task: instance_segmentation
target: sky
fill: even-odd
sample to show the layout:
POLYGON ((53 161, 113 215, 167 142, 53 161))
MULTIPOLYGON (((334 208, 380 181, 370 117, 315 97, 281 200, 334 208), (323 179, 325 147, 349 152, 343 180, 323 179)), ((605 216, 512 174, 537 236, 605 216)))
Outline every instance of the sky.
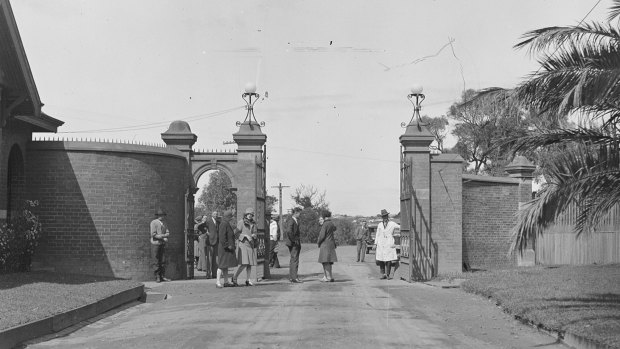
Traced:
MULTIPOLYGON (((267 124, 262 129, 267 136, 267 194, 278 196, 277 184, 291 187, 283 190, 284 210, 294 206, 290 196, 301 184, 323 190, 332 212, 339 214, 375 216, 384 208, 393 213, 399 212, 399 137, 405 130, 399 125, 410 120, 414 109, 406 97, 414 84, 422 84, 426 97, 421 114, 433 117, 445 115, 450 105, 458 101, 463 90, 496 87, 512 88, 539 67, 527 51, 512 48, 525 32, 539 28, 605 20, 611 0, 433 0, 366 0, 314 1, 289 0, 255 1, 157 0, 12 0, 12 6, 45 113, 65 122, 55 137, 116 140, 162 144, 161 135, 174 120, 186 120, 198 138, 194 150, 233 150, 232 136, 238 129, 234 124, 247 116, 241 96, 248 81, 255 83, 261 98, 255 105, 256 119, 267 124)), ((445 145, 450 148, 457 141, 450 136, 445 145)))

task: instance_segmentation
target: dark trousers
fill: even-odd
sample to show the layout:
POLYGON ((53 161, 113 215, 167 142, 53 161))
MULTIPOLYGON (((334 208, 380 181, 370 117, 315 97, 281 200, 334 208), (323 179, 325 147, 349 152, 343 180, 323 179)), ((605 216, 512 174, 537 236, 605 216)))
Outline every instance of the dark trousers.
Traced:
POLYGON ((300 245, 294 245, 292 246, 288 246, 290 254, 289 274, 289 278, 292 280, 298 279, 298 274, 299 258, 301 247, 300 245))
POLYGON ((386 262, 382 261, 377 261, 378 266, 379 264, 381 274, 389 276, 391 272, 392 264, 391 260, 386 262))
POLYGON ((366 242, 363 240, 357 240, 357 261, 360 262, 364 262, 366 251, 366 242))
POLYGON ((164 278, 165 270, 165 259, 164 261, 165 253, 165 244, 162 244, 158 245, 153 245, 157 262, 156 263, 156 268, 154 272, 154 275, 155 273, 157 279, 159 279, 164 278))
POLYGON ((270 240, 270 255, 269 266, 271 267, 280 268, 280 264, 278 258, 276 249, 278 244, 278 242, 276 241, 270 240))
POLYGON ((206 246, 208 256, 210 260, 209 266, 210 270, 206 270, 207 277, 214 278, 216 278, 218 266, 217 265, 217 257, 218 249, 217 245, 213 246, 208 245, 207 248, 206 246))

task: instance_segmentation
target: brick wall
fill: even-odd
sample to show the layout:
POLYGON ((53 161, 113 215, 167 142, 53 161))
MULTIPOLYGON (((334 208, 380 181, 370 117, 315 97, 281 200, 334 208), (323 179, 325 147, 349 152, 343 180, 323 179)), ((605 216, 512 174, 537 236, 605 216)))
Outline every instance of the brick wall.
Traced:
POLYGON ((507 255, 511 241, 510 236, 510 230, 515 223, 515 215, 518 209, 519 195, 519 180, 510 178, 463 175, 463 262, 468 263, 471 268, 486 268, 506 266, 515 264, 515 259, 507 255))
POLYGON ((168 225, 172 233, 167 250, 168 263, 167 276, 174 279, 184 278, 186 273, 184 251, 184 196, 188 183, 186 160, 177 151, 165 148, 120 144, 77 142, 31 142, 27 149, 26 171, 29 196, 40 201, 39 213, 43 226, 43 237, 33 262, 40 267, 51 267, 58 271, 147 280, 153 279, 154 256, 149 239, 149 225, 159 207, 164 208, 167 212, 168 225))
POLYGON ((431 180, 432 234, 434 242, 438 244, 438 270, 439 274, 452 273, 460 273, 462 269, 462 244, 463 240, 462 231, 462 194, 463 190, 462 179, 462 167, 463 159, 457 154, 434 155, 431 164, 431 180))

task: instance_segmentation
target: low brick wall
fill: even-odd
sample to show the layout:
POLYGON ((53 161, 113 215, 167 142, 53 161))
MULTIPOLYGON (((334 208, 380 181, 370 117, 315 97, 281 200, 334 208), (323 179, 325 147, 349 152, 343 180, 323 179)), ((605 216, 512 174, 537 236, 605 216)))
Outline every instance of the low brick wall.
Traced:
POLYGON ((508 253, 511 241, 510 236, 510 230, 516 222, 516 213, 518 209, 519 197, 519 181, 508 177, 492 177, 468 175, 463 175, 463 262, 468 264, 472 268, 479 268, 483 269, 516 264, 515 256, 509 256, 508 253))
POLYGON ((44 268, 52 268, 57 271, 146 280, 153 279, 153 266, 155 259, 149 239, 149 225, 159 207, 164 208, 167 212, 168 225, 172 233, 167 248, 167 277, 174 279, 186 278, 184 250, 184 195, 189 183, 187 163, 182 154, 174 149, 127 144, 87 142, 36 141, 28 143, 26 170, 29 198, 39 200, 40 204, 38 211, 43 227, 43 236, 35 254, 34 265, 44 268))

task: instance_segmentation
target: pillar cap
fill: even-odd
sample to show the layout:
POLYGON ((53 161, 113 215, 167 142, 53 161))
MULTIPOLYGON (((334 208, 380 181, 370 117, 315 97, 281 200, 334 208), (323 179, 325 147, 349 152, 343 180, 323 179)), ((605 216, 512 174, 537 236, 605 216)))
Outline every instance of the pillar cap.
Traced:
POLYGON ((416 122, 408 125, 404 134, 399 137, 400 142, 404 148, 404 152, 413 151, 420 152, 418 151, 430 152, 429 147, 435 138, 424 123, 416 122))
POLYGON ((531 162, 524 156, 518 154, 510 164, 505 167, 505 171, 509 174, 510 177, 517 178, 533 178, 533 173, 536 169, 536 166, 531 162))
POLYGON ((172 122, 169 127, 167 131, 161 134, 162 139, 167 145, 172 146, 184 146, 190 149, 197 140, 197 136, 191 132, 191 128, 187 122, 179 120, 172 122))
POLYGON ((262 151, 262 147, 266 142, 267 137, 262 131, 259 123, 252 121, 253 122, 247 121, 239 125, 239 131, 233 134, 233 140, 237 143, 238 147, 238 152, 251 151, 262 151))

